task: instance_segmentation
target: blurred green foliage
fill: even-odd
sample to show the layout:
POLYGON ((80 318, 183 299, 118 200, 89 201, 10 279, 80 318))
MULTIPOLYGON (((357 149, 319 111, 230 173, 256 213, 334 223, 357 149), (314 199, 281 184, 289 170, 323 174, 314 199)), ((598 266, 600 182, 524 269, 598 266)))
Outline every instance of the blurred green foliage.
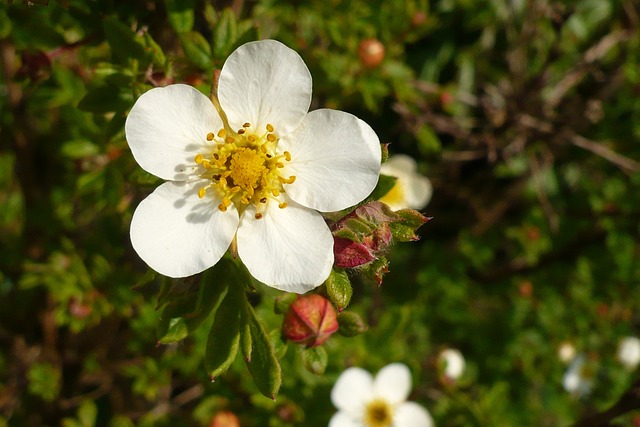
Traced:
MULTIPOLYGON (((339 373, 353 364, 374 371, 393 361, 405 362, 415 375, 412 399, 430 409, 438 425, 564 425, 614 404, 635 378, 615 360, 619 338, 639 334, 640 273, 640 7, 633 0, 520 0, 288 1, 181 1, 3 0, 0 11, 0 426, 209 426, 216 411, 231 410, 245 426, 326 425, 333 411, 328 394, 339 373), (237 45, 260 38, 277 38, 301 53, 314 78, 314 106, 348 110, 369 122, 393 153, 410 153, 434 185, 434 197, 426 212, 435 219, 420 229, 422 241, 395 246, 389 255, 390 269, 381 287, 356 278, 349 308, 370 326, 366 333, 351 338, 335 335, 322 348, 311 351, 278 342, 282 315, 273 313, 276 291, 258 285, 248 307, 267 328, 260 336, 272 342, 283 370, 282 388, 275 402, 262 396, 240 356, 230 361, 227 373, 210 383, 203 361, 211 318, 202 318, 187 340, 162 346, 162 280, 152 278, 129 244, 128 229, 134 207, 159 181, 139 168, 129 153, 122 126, 136 97, 150 88, 184 81, 208 94, 216 71, 237 45), (556 353, 564 341, 586 354, 596 373, 593 393, 578 399, 562 389, 563 365, 556 353), (443 382, 435 361, 440 348, 459 347, 468 362, 463 378, 455 384, 443 382)), ((618 420, 622 426, 639 416, 631 412, 618 420)))

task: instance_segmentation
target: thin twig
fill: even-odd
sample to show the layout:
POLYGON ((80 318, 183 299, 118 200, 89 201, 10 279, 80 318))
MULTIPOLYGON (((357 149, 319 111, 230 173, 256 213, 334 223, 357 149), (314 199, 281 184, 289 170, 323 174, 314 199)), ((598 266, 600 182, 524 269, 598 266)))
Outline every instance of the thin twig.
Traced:
POLYGON ((588 139, 571 131, 567 130, 568 137, 571 143, 579 147, 589 151, 609 161, 617 166, 627 173, 640 172, 640 163, 616 152, 601 143, 596 142, 588 139))

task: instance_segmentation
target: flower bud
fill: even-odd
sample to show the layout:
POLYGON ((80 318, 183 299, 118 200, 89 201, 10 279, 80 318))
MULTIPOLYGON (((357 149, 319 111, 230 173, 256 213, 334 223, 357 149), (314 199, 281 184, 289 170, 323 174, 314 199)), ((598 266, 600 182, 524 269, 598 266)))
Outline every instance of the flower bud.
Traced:
POLYGON ((365 332, 368 328, 365 323, 359 315, 353 312, 347 311, 343 311, 340 315, 338 321, 340 326, 339 333, 344 336, 351 337, 359 335, 365 332))
POLYGON ((289 306, 289 309, 284 318, 282 329, 283 336, 287 339, 296 343, 303 344, 309 347, 314 347, 323 344, 333 333, 337 331, 339 326, 335 309, 327 299, 317 294, 311 294, 309 295, 301 296, 289 306))
POLYGON ((385 54, 385 47, 379 40, 375 39, 367 39, 360 42, 358 53, 361 61, 361 63, 367 68, 375 68, 379 66, 382 62, 384 58, 385 54))
POLYGON ((215 414, 213 418, 211 423, 211 427, 240 427, 240 422, 238 418, 234 413, 227 410, 223 410, 215 414))

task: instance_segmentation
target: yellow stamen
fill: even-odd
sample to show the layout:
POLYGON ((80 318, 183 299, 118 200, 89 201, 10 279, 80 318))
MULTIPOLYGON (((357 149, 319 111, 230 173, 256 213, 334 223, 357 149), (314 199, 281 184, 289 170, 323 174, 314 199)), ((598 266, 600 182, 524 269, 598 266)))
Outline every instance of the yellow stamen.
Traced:
POLYGON ((286 161, 291 161, 291 156, 290 152, 286 151, 283 151, 285 152, 283 153, 286 161))
POLYGON ((235 140, 232 136, 228 136, 225 138, 225 142, 229 144, 233 143, 235 140))
POLYGON ((206 187, 203 187, 198 190, 198 197, 202 199, 205 196, 206 192, 206 187))
POLYGON ((201 154, 197 154, 194 160, 196 164, 201 164, 203 161, 203 155, 201 154))
POLYGON ((264 216, 260 213, 256 213, 255 216, 256 219, 260 219, 264 216))
POLYGON ((280 209, 283 209, 287 207, 288 205, 288 203, 284 202, 282 203, 281 203, 278 205, 280 209))
POLYGON ((274 129, 273 125, 269 124, 268 125, 267 123, 266 128, 268 132, 273 132, 274 130, 274 129))
POLYGON ((245 130, 244 129, 240 129, 236 132, 241 135, 245 133, 245 130))
POLYGON ((226 134, 226 130, 224 129, 220 129, 217 134, 218 137, 220 138, 224 138, 226 134))
POLYGON ((206 137, 207 141, 212 141, 214 138, 214 134, 210 132, 211 133, 208 133, 206 137))
POLYGON ((276 136, 273 134, 267 134, 266 139, 270 142, 274 142, 276 140, 276 136))
POLYGON ((246 122, 243 124, 244 129, 245 128, 247 128, 251 126, 250 123, 246 122))

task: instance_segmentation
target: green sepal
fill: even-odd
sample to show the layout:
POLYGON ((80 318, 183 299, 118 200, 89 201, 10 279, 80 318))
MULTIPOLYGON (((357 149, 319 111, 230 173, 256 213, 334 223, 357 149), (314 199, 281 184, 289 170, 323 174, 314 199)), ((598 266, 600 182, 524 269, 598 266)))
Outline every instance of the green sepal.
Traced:
POLYGON ((298 295, 294 293, 284 293, 275 298, 274 305, 274 312, 281 315, 286 313, 288 310, 290 305, 297 299, 298 295))
POLYGON ((418 228, 431 219, 423 215, 418 211, 410 209, 404 209, 395 212, 401 219, 400 221, 392 222, 391 221, 390 226, 393 237, 396 241, 403 242, 414 241, 419 240, 419 236, 415 232, 418 228))
POLYGON ((308 371, 317 375, 322 375, 325 371, 328 364, 328 355, 326 349, 322 346, 318 346, 312 348, 304 349, 301 354, 302 358, 303 365, 308 371))
POLYGON ((350 280, 344 269, 338 268, 333 268, 329 276, 325 282, 326 291, 329 298, 336 307, 339 312, 348 306, 353 292, 350 280))
POLYGON ((253 308, 248 304, 246 304, 246 311, 249 323, 252 345, 252 351, 250 359, 245 356, 246 363, 249 370, 259 391, 264 395, 274 400, 281 385, 282 377, 282 373, 280 365, 276 356, 274 348, 267 334, 257 318, 253 308))

